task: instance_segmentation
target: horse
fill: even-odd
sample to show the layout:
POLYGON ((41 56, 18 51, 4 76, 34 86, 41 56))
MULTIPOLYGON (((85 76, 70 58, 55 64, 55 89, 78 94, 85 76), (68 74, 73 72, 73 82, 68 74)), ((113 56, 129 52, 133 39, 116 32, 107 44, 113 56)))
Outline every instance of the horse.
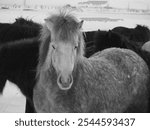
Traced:
MULTIPOLYGON (((19 22, 17 22, 13 24, 4 23, 0 23, 0 43, 1 49, 2 48, 9 48, 7 53, 5 55, 9 54, 9 50, 11 54, 11 48, 14 45, 15 48, 17 42, 17 46, 19 42, 21 44, 23 44, 18 46, 18 47, 20 50, 18 51, 22 52, 20 51, 24 52, 24 48, 22 48, 25 44, 23 43, 32 43, 33 41, 33 46, 35 42, 39 43, 37 41, 33 40, 21 40, 24 39, 29 38, 38 37, 40 28, 40 26, 36 27, 32 27, 28 25, 20 25, 16 24, 19 22), (10 48, 10 43, 11 45, 11 47, 10 48), (1 46, 1 45, 5 45, 3 46, 1 46), (20 41, 15 41, 18 40, 20 41), (12 42, 13 41, 15 42, 12 42)), ((30 90, 27 89, 25 93, 25 89, 24 91, 25 86, 27 88, 25 85, 29 85, 27 84, 30 83, 30 79, 28 82, 26 77, 23 78, 25 79, 20 79, 20 82, 18 77, 18 81, 12 79, 11 81, 17 85, 19 84, 21 89, 21 90, 25 96, 27 97, 26 104, 25 112, 34 112, 33 102, 32 102, 28 99, 32 99, 31 96, 26 96, 26 92, 30 91, 30 90), (21 82, 23 82, 22 86, 21 83, 21 82)), ((0 82, 0 92, 1 94, 4 88, 5 84, 5 83, 8 78, 9 81, 9 77, 7 77, 7 74, 10 74, 8 73, 12 74, 12 78, 13 76, 16 80, 18 75, 16 75, 14 71, 12 73, 12 70, 3 70, 4 73, 2 73, 0 77, 1 77, 0 82), (6 74, 4 74, 5 72, 6 74)), ((31 52, 33 48, 33 57, 36 53, 37 55, 38 49, 34 54, 34 51, 36 48, 34 50, 32 44, 27 44, 28 48, 27 53, 28 51, 31 52), (29 48, 32 49, 29 51, 29 48)), ((9 60, 11 59, 5 59, 6 64, 7 63, 11 61, 13 63, 14 63, 13 60, 14 59, 16 58, 12 56, 13 57, 9 57, 13 59, 9 60)), ((25 72, 24 71, 26 70, 23 68, 18 68, 18 69, 21 75, 21 71, 25 72)), ((21 77, 26 76, 25 73, 22 73, 21 77)), ((29 61, 28 65, 31 66, 31 65, 29 64, 33 62, 29 61)), ((33 63, 37 63, 36 62, 36 60, 34 60, 33 63)), ((2 61, 4 58, 5 57, 1 57, 2 61)), ((17 66, 18 62, 15 63, 17 64, 13 64, 17 66)), ((26 54, 26 57, 28 57, 28 54, 26 54)), ((33 90, 33 86, 32 89, 31 88, 31 92, 33 90)), ((17 58, 17 53, 15 53, 16 55, 17 58)), ((33 64, 33 66, 36 65, 34 64, 33 64)), ((30 70, 26 71, 29 72, 30 70)), ((3 66, 5 64, 4 62, 3 66)), ((4 69, 2 68, 0 68, 0 69, 4 69)), ((31 79, 34 80, 34 78, 31 79)), ((17 47, 16 49, 17 52, 17 47)), ((33 67, 34 68, 35 70, 35 67, 33 67)), ((38 46, 37 44, 36 46, 38 46)), ((30 85, 32 86, 34 85, 30 85)))
MULTIPOLYGON (((35 64, 37 60, 35 56, 35 58, 33 61, 29 61, 28 65, 26 62, 26 68, 22 68, 25 66, 19 66, 21 67, 17 68, 18 64, 19 63, 14 60, 16 56, 17 58, 18 56, 17 50, 19 52, 25 52, 23 51, 30 52, 32 51, 34 57, 36 54, 37 56, 38 50, 36 50, 38 47, 38 43, 40 43, 36 40, 34 40, 38 38, 29 39, 25 39, 27 38, 38 37, 40 28, 40 25, 39 25, 35 27, 35 23, 32 24, 28 24, 32 22, 32 21, 29 22, 26 20, 25 19, 23 24, 21 21, 20 23, 18 22, 23 20, 23 19, 18 18, 20 19, 16 19, 16 22, 12 24, 4 23, 0 23, 0 41, 1 51, 0 53, 3 54, 5 53, 6 56, 4 60, 4 57, 0 56, 2 61, 6 61, 2 63, 1 64, 0 71, 3 72, 0 76, 1 77, 0 82, 0 94, 2 93, 7 79, 8 80, 9 80, 19 86, 18 86, 23 94, 25 95, 26 99, 26 106, 25 111, 26 113, 30 113, 35 112, 32 100, 33 83, 30 82, 35 80, 34 79, 35 75, 32 73, 31 75, 30 68, 34 68, 35 71, 36 66, 35 64), (15 68, 18 73, 20 73, 20 77, 23 79, 19 79, 15 72, 11 69, 8 69, 7 71, 8 64, 7 67, 3 67, 1 66, 6 66, 7 63, 11 63, 9 64, 17 67, 15 68), (11 58, 12 49, 14 50, 15 47, 16 49, 16 53, 13 53, 12 57, 11 58), (31 79, 32 76, 32 79, 28 81, 27 74, 28 74, 31 79), (34 49, 33 48, 33 46, 37 46, 34 49), (28 73, 21 73, 26 71, 28 73), (6 50, 8 51, 3 51, 2 53, 2 50, 6 50), (25 21, 26 21, 26 25, 25 26, 25 21), (31 44, 26 44, 26 43, 30 43, 31 44), (7 56, 10 58, 6 58, 7 56), (25 48, 22 47, 26 46, 25 47, 25 48), (33 65, 30 64, 33 63, 33 65), (12 74, 11 75, 11 76, 8 75, 12 74), (28 84, 32 83, 31 84, 31 85, 28 84), (18 40, 20 41, 15 41, 18 40), (18 44, 20 43, 21 45, 18 44), (6 49, 1 49, 4 48, 6 49), (15 78, 10 78, 13 77, 15 78), (31 87, 30 89, 28 88, 31 87), (33 25, 34 24, 34 28, 33 25), (17 44, 17 48, 16 46, 17 44), (28 71, 27 69, 28 67, 28 71)), ((27 58, 30 53, 25 56, 27 58)), ((19 61, 23 63, 23 59, 19 61)))
POLYGON ((90 112, 147 112, 148 102, 148 87, 150 76, 148 67, 144 60, 134 52, 128 49, 112 48, 106 49, 95 54, 88 58, 84 57, 84 40, 82 31, 82 27, 83 21, 78 21, 75 16, 70 13, 61 11, 59 14, 54 14, 49 17, 45 19, 45 24, 41 32, 41 38, 42 42, 39 48, 39 61, 37 66, 36 79, 36 84, 33 91, 33 100, 36 112, 69 112, 74 113, 78 112, 83 113, 90 112))
POLYGON ((9 42, 1 45, 0 48, 0 91, 1 94, 3 90, 6 82, 6 80, 8 80, 17 85, 23 94, 26 98, 26 107, 25 112, 27 113, 31 113, 35 112, 32 99, 33 93, 33 87, 35 84, 36 67, 38 62, 38 51, 40 42, 38 38, 34 38, 30 39, 25 39, 17 41, 9 42))
POLYGON ((35 27, 26 26, 22 25, 11 24, 5 23, 0 23, 0 42, 1 44, 7 42, 16 41, 14 40, 19 40, 23 39, 28 38, 38 37, 39 36, 40 26, 39 28, 35 27))
POLYGON ((146 42, 142 47, 142 50, 144 50, 148 52, 150 52, 150 41, 146 42))
MULTIPOLYGON (((28 113, 34 113, 35 111, 33 104, 32 98, 33 94, 32 95, 33 88, 35 84, 35 78, 36 74, 35 72, 37 64, 38 54, 38 50, 40 42, 38 39, 39 38, 29 38, 27 39, 18 40, 11 42, 6 42, 0 45, 0 60, 2 61, 0 64, 0 93, 2 93, 5 86, 6 81, 8 80, 12 82, 18 86, 22 93, 26 98, 26 105, 25 112, 28 113)), ((94 48, 92 44, 90 45, 88 45, 85 50, 85 56, 88 57, 93 54, 94 54, 94 48)), ((84 32, 86 36, 87 33, 88 32, 84 32)))
POLYGON ((148 41, 150 40, 150 31, 148 27, 140 25, 138 25, 134 28, 121 27, 121 26, 113 28, 112 31, 116 32, 127 37, 129 40, 137 42, 142 42, 143 44, 148 41))

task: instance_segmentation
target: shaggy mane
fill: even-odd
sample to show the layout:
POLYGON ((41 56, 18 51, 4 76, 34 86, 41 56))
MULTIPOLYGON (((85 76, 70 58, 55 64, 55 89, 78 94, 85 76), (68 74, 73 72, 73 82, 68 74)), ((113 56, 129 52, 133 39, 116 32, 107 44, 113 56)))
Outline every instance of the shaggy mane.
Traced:
POLYGON ((136 29, 145 31, 149 31, 149 28, 148 27, 143 25, 144 26, 140 25, 138 25, 134 28, 136 29))
POLYGON ((74 40, 74 36, 79 33, 79 28, 78 24, 79 26, 78 22, 79 23, 77 19, 71 14, 64 11, 60 11, 60 13, 55 15, 55 14, 49 17, 48 20, 52 22, 53 24, 54 22, 53 30, 54 35, 56 38, 57 39, 64 41, 72 41, 73 38, 74 40))

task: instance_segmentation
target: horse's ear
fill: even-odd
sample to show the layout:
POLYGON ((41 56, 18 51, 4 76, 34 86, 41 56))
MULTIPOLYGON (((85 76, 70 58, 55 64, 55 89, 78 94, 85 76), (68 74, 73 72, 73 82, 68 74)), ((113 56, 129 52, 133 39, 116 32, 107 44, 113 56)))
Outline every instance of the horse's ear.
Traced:
POLYGON ((108 32, 111 33, 112 33, 112 30, 109 29, 108 32))
POLYGON ((81 29, 84 21, 83 19, 80 23, 79 21, 79 29, 81 29))
POLYGON ((49 19, 44 19, 46 27, 51 31, 53 26, 53 22, 49 19))

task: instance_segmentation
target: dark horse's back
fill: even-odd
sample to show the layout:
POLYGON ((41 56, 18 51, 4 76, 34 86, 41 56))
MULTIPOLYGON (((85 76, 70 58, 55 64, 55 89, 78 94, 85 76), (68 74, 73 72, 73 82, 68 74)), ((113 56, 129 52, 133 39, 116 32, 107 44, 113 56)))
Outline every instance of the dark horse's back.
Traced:
POLYGON ((33 19, 28 20, 30 19, 26 19, 22 17, 17 17, 19 18, 16 18, 14 23, 12 24, 15 25, 28 26, 32 27, 41 28, 41 25, 40 24, 33 21, 31 20, 33 19))
POLYGON ((0 42, 1 44, 6 42, 10 42, 12 41, 24 39, 29 38, 37 37, 39 34, 40 29, 36 27, 27 26, 21 25, 17 25, 5 23, 0 23, 0 42))
POLYGON ((112 31, 116 32, 124 36, 125 36, 130 40, 137 42, 142 42, 143 44, 148 41, 150 40, 150 31, 148 27, 140 25, 138 25, 134 28, 121 27, 121 26, 113 28, 112 31))

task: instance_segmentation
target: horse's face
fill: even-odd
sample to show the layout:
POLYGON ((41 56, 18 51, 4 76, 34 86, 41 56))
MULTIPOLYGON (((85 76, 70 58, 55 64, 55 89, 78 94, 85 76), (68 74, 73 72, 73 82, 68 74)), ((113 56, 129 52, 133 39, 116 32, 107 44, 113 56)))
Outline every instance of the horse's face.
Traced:
POLYGON ((51 32, 51 43, 49 44, 50 50, 50 54, 49 52, 51 59, 51 65, 52 65, 54 69, 57 74, 57 83, 60 89, 62 90, 66 90, 70 89, 73 83, 73 72, 78 54, 79 54, 80 46, 79 42, 80 38, 80 36, 78 32, 79 31, 81 26, 83 22, 83 21, 80 23, 78 23, 78 30, 74 32, 69 30, 69 33, 68 30, 65 32, 61 31, 56 33, 54 30, 53 26, 49 24, 47 25, 49 29, 51 32), (73 34, 70 34, 71 33, 73 34))
POLYGON ((57 83, 61 89, 65 90, 70 88, 71 87, 73 83, 73 79, 72 74, 75 64, 75 62, 77 54, 77 49, 78 45, 77 44, 73 44, 60 42, 53 42, 51 45, 52 51, 53 49, 52 56, 52 64, 56 72, 58 77, 57 78, 57 83))

